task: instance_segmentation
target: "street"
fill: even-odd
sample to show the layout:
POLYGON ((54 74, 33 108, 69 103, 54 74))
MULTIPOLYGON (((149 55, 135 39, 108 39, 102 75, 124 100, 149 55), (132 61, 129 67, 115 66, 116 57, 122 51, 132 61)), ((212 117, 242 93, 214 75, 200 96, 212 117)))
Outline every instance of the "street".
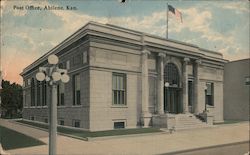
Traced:
POLYGON ((249 141, 244 141, 246 142, 232 143, 234 144, 221 145, 212 147, 208 147, 199 149, 195 149, 187 151, 182 151, 171 153, 161 154, 164 155, 249 155, 249 141))

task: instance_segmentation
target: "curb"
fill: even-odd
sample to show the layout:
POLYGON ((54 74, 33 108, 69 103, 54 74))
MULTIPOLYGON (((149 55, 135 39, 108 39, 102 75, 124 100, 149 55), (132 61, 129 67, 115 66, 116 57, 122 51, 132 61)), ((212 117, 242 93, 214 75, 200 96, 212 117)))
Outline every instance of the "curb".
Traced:
MULTIPOLYGON (((59 132, 56 133, 59 135, 65 136, 81 140, 88 141, 96 141, 101 140, 116 139, 130 137, 136 137, 147 136, 156 135, 167 134, 171 133, 168 131, 164 131, 160 129, 161 131, 162 132, 146 133, 142 133, 126 135, 119 135, 111 136, 95 137, 80 137, 72 135, 59 132)), ((27 124, 14 121, 13 122, 20 125, 26 126, 40 130, 47 132, 48 132, 48 129, 41 128, 27 124)))
POLYGON ((117 139, 124 138, 135 137, 148 136, 157 135, 166 134, 170 134, 170 132, 164 131, 161 130, 161 132, 147 133, 140 133, 136 134, 122 135, 109 136, 97 137, 87 137, 88 141, 97 141, 102 140, 117 139))

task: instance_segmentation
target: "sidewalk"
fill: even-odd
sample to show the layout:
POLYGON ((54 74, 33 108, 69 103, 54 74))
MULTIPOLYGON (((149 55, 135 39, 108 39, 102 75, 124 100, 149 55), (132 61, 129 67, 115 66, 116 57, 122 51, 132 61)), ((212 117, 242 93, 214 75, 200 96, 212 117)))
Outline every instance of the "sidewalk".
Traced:
MULTIPOLYGON (((249 140, 249 126, 248 121, 244 123, 240 123, 228 125, 218 125, 213 128, 208 128, 194 129, 183 131, 179 131, 172 134, 159 134, 144 136, 125 137, 121 138, 101 140, 91 141, 84 141, 63 136, 58 135, 57 142, 57 154, 82 154, 86 155, 97 154, 112 154, 116 155, 119 154, 134 155, 161 154, 170 152, 174 152, 184 150, 195 149, 203 147, 213 146, 232 143, 240 142, 249 140)), ((48 154, 48 145, 41 146, 32 147, 13 150, 8 150, 9 153, 14 154, 21 154, 25 155, 32 154, 48 154)), ((43 131, 36 129, 32 129, 33 134, 38 133, 38 135, 43 135, 43 131)), ((48 143, 48 137, 38 136, 40 140, 48 143)), ((25 130, 30 127, 25 126, 23 130, 25 130)), ((22 128, 19 124, 18 129, 22 128)), ((15 128, 16 124, 11 127, 15 128)))

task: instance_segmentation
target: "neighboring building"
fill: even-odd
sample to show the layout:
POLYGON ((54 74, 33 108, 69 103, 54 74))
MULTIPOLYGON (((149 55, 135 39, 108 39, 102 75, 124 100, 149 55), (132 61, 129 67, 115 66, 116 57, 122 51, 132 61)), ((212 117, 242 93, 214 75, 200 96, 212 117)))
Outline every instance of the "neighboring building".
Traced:
POLYGON ((207 104, 207 108, 214 117, 214 122, 219 122, 223 121, 223 81, 224 65, 225 61, 220 53, 203 49, 190 44, 175 41, 136 31, 115 26, 90 22, 84 26, 46 54, 24 69, 21 74, 24 80, 24 101, 23 118, 37 121, 48 122, 48 108, 47 106, 50 102, 50 93, 48 85, 44 82, 37 82, 35 75, 38 71, 39 66, 48 66, 47 57, 52 53, 58 55, 60 63, 59 66, 67 69, 71 79, 68 84, 60 84, 58 87, 58 124, 69 126, 78 127, 92 131, 103 130, 107 130, 115 128, 135 128, 139 126, 149 126, 155 123, 152 118, 159 116, 165 116, 170 113, 172 118, 182 113, 200 114, 205 110, 205 101, 207 104))
POLYGON ((240 60, 229 62, 225 64, 224 77, 224 119, 227 120, 249 120, 249 113, 250 91, 250 59, 242 59, 244 60, 240 60))

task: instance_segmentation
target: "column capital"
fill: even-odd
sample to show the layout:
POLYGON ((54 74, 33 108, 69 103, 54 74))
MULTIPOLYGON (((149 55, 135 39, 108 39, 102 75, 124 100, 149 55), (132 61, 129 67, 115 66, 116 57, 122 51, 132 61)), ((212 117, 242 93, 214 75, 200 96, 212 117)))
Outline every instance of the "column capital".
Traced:
POLYGON ((185 57, 185 58, 182 60, 186 63, 190 62, 190 58, 185 57))
POLYGON ((158 53, 158 56, 161 57, 166 57, 166 54, 164 53, 160 53, 162 52, 158 53))
POLYGON ((147 49, 143 49, 142 52, 142 54, 148 54, 148 55, 152 53, 148 50, 147 49))
POLYGON ((202 62, 201 59, 197 59, 196 58, 195 63, 199 65, 203 63, 202 62))

